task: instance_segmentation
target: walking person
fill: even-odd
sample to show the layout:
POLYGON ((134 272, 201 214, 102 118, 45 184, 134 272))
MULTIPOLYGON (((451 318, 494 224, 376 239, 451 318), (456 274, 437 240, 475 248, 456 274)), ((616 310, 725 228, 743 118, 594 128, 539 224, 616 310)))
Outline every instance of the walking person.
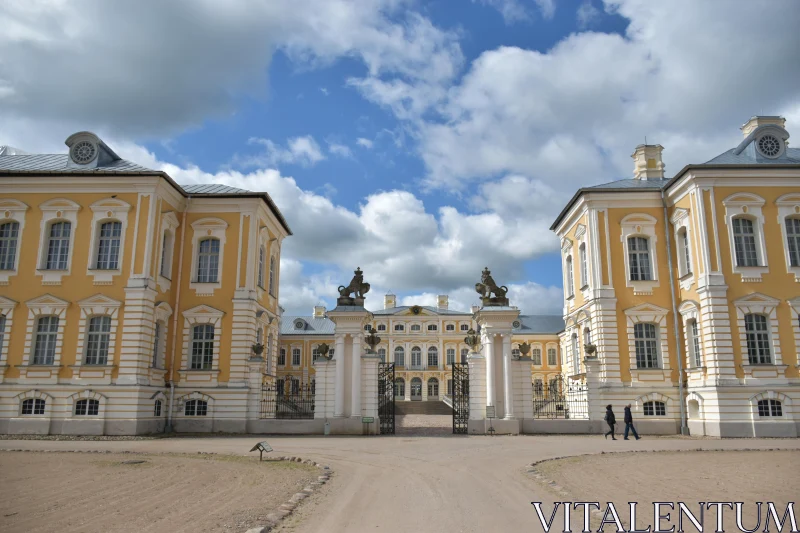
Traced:
POLYGON ((624 436, 624 440, 628 440, 629 429, 632 433, 636 440, 640 439, 635 428, 634 429, 631 410, 631 404, 628 404, 624 409, 624 419, 625 425, 624 436))
POLYGON ((606 408, 605 420, 610 428, 610 430, 604 434, 606 440, 609 434, 612 436, 612 440, 616 440, 614 431, 615 421, 615 416, 612 409, 612 405, 610 403, 606 408))

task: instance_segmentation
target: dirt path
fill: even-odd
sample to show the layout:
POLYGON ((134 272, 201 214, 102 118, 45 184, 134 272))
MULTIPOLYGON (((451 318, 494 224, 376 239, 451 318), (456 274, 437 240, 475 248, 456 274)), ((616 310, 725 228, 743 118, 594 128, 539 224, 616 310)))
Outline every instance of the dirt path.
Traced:
MULTIPOLYGON (((279 527, 279 531, 305 533, 356 533, 365 532, 398 533, 414 530, 424 533, 444 531, 455 532, 542 531, 530 501, 553 502, 555 496, 526 473, 526 465, 541 459, 606 451, 644 450, 774 448, 799 449, 799 440, 709 440, 674 438, 648 438, 641 441, 608 441, 596 436, 560 436, 472 437, 451 435, 446 437, 395 436, 391 437, 261 437, 189 439, 185 438, 123 442, 0 441, 0 448, 128 450, 154 452, 210 452, 245 455, 255 442, 266 439, 280 455, 298 455, 331 466, 336 474, 321 494, 316 494, 300 507, 300 511, 279 527)), ((603 493, 593 498, 603 500, 603 493)))
POLYGON ((169 532, 221 532, 228 531, 239 532, 263 522, 266 515, 318 477, 317 467, 287 462, 259 462, 252 458, 225 456, 55 453, 1 452, 0 469, 3 481, 0 485, 0 531, 9 532, 52 531, 55 523, 60 531, 169 532))

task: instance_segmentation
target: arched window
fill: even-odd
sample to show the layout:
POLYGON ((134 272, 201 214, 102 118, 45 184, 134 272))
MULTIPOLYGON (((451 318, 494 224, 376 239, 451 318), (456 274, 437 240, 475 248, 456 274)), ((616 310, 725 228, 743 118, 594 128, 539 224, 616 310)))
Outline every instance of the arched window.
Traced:
POLYGON ((455 349, 451 348, 447 348, 449 349, 446 349, 446 363, 448 366, 453 364, 455 361, 455 349))
POLYGON ((648 401, 643 403, 643 410, 644 416, 666 416, 666 404, 661 401, 648 401))
POLYGON ((699 332, 698 327, 697 320, 693 319, 687 322, 688 341, 690 352, 690 360, 693 367, 698 368, 702 366, 702 357, 699 332))
POLYGON ((580 278, 581 288, 588 287, 588 262, 587 257, 586 244, 582 243, 579 248, 580 262, 580 278))
POLYGON ((214 339, 215 335, 214 328, 212 324, 195 325, 193 329, 192 348, 190 362, 190 369, 195 370, 208 370, 212 369, 213 363, 214 339))
MULTIPOLYGON (((794 267, 800 267, 800 218, 792 217, 787 217, 785 221, 787 236, 787 243, 790 260, 790 265, 794 267)), ((2 235, 2 231, 0 229, 0 235, 2 235)), ((0 251, 0 258, 2 255, 0 251)))
POLYGON ((463 324, 460 326, 460 330, 463 331, 468 331, 469 329, 469 325, 467 324, 463 324))
POLYGON ((531 350, 531 354, 532 364, 537 366, 542 364, 542 355, 541 348, 534 348, 531 350))
POLYGON ((412 324, 411 327, 411 331, 413 332, 417 332, 421 331, 421 326, 418 324, 412 324))
POLYGON ((190 400, 186 402, 184 412, 185 416, 207 416, 208 407, 207 402, 202 400, 190 400))
POLYGON ((405 328, 403 324, 395 324, 394 327, 394 331, 399 332, 401 332, 405 330, 405 328))
POLYGON ((691 274, 692 270, 691 263, 690 247, 687 228, 681 228, 678 232, 679 259, 681 268, 679 269, 681 276, 691 274))
POLYGON ((67 221, 53 223, 50 227, 45 268, 47 270, 67 270, 68 266, 69 251, 71 227, 71 223, 67 221))
POLYGON ((26 399, 22 401, 21 412, 22 415, 45 415, 45 410, 46 402, 42 399, 26 399))
POLYGON ((369 331, 371 327, 372 326, 368 324, 364 326, 364 331, 370 332, 369 331))
POLYGON ((300 366, 301 362, 301 352, 300 348, 293 348, 292 351, 292 366, 296 367, 300 366))
POLYGON ((154 328, 154 337, 152 357, 152 368, 160 368, 159 364, 160 362, 160 352, 162 332, 161 322, 156 322, 154 328))
POLYGON ((749 364, 771 364, 772 360, 769 338, 767 316, 759 314, 747 314, 744 318, 749 364))
POLYGON ((565 264, 566 276, 566 293, 568 298, 574 297, 574 282, 573 261, 571 255, 566 258, 565 264))
POLYGON ((432 324, 431 324, 427 326, 427 331, 432 332, 438 331, 438 325, 432 324))
POLYGON ((394 353, 394 363, 398 366, 405 366, 404 357, 404 348, 399 346, 395 348, 394 353))
POLYGON ((578 340, 578 335, 574 332, 571 338, 572 344, 572 351, 573 373, 578 375, 580 372, 580 359, 579 361, 580 354, 578 340))
POLYGON ((515 358, 519 358, 521 354, 520 350, 517 348, 513 348, 511 352, 512 357, 515 358))
POLYGON ((156 400, 154 406, 154 417, 160 417, 162 412, 162 401, 160 400, 156 400))
POLYGON ((101 224, 99 230, 99 235, 96 262, 95 268, 99 270, 115 270, 119 268, 120 239, 121 239, 122 224, 118 221, 109 221, 101 224))
POLYGON ((548 348, 547 352, 548 356, 548 366, 553 367, 558 365, 557 356, 557 352, 556 348, 548 348))
POLYGON ((412 367, 421 367, 422 363, 421 362, 421 350, 418 346, 412 347, 411 353, 412 357, 411 364, 412 367))
POLYGON ((32 364, 37 365, 53 365, 55 357, 57 335, 59 322, 58 316, 42 316, 37 319, 37 324, 36 337, 34 347, 34 352, 32 364))
POLYGON ((756 239, 754 223, 751 219, 742 217, 736 217, 732 219, 734 240, 734 247, 736 259, 736 266, 745 267, 759 266, 758 255, 756 245, 756 239))
POLYGON ((85 361, 85 365, 106 365, 108 360, 108 354, 110 337, 111 319, 109 316, 97 316, 90 319, 88 328, 85 361))
POLYGON ((279 352, 278 363, 277 361, 278 366, 285 366, 286 364, 286 350, 285 348, 281 348, 279 352))
POLYGON ((386 361, 386 350, 385 348, 381 348, 377 351, 379 358, 380 356, 381 363, 385 363, 386 361))
POLYGON ((0 225, 0 270, 15 270, 17 248, 19 232, 19 224, 16 222, 7 222, 0 225))
POLYGON ((428 367, 438 367, 438 348, 431 346, 428 350, 428 367))
POLYGON ((2 350, 5 339, 6 320, 6 316, 4 315, 0 315, 0 353, 2 353, 2 350))
POLYGON ((394 386, 395 397, 400 398, 404 398, 405 394, 405 380, 402 378, 396 378, 394 386))
POLYGON ((75 416, 97 416, 99 413, 99 401, 95 399, 80 399, 75 404, 75 416))
POLYGON ((274 285, 275 287, 275 257, 271 255, 269 266, 269 294, 274 296, 275 294, 274 285))
POLYGON ((257 281, 258 287, 264 288, 264 282, 266 263, 266 250, 264 245, 261 245, 259 249, 258 266, 257 281))
POLYGON ((462 348, 464 349, 461 349, 461 363, 467 363, 467 359, 469 352, 470 351, 466 348, 462 348))
POLYGON ((386 331, 386 325, 384 324, 379 324, 377 327, 377 331, 386 331))
POLYGON ((173 235, 171 231, 165 231, 163 235, 162 244, 162 250, 160 270, 160 275, 167 279, 171 279, 172 263, 173 235))
POLYGON ((220 244, 219 239, 212 238, 200 241, 199 248, 197 266, 197 283, 217 283, 218 279, 220 244))
POLYGON ((447 394, 448 396, 452 396, 453 392, 453 381, 452 379, 448 379, 447 382, 447 394))
POLYGON ((455 326, 452 324, 447 324, 446 327, 446 331, 455 331, 455 326))
POLYGON ((536 378, 533 383, 533 392, 535 396, 542 396, 544 392, 543 380, 540 378, 536 378))
POLYGON ((439 394, 439 381, 435 378, 430 378, 428 381, 428 395, 429 399, 432 398, 438 398, 439 394))
POLYGON ((265 348, 267 368, 268 369, 272 368, 273 344, 273 334, 269 333, 267 337, 267 344, 265 348))
POLYGON ((634 324, 634 332, 635 348, 637 368, 642 369, 648 369, 659 368, 658 348, 657 337, 657 329, 655 324, 642 322, 634 324))
POLYGON ((652 280, 651 263, 649 249, 649 240, 645 237, 636 236, 628 238, 628 246, 630 277, 630 281, 647 281, 652 280))
POLYGON ((758 409, 759 417, 782 417, 782 404, 779 400, 769 399, 763 399, 758 401, 758 409))

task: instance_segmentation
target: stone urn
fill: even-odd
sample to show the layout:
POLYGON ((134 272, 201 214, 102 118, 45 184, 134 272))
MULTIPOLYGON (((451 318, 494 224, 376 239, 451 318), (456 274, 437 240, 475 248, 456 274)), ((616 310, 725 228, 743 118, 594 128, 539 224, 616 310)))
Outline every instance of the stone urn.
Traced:
POLYGON ((586 354, 587 354, 587 357, 595 357, 595 356, 597 349, 596 345, 589 343, 584 345, 584 349, 586 354))

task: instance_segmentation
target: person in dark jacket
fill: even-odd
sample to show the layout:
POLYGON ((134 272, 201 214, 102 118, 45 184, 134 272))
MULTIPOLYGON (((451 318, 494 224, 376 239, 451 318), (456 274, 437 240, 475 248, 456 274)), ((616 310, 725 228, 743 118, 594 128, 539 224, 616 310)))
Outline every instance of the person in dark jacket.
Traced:
POLYGON ((634 429, 631 411, 631 406, 629 403, 624 409, 624 419, 625 425, 624 436, 624 440, 629 440, 628 436, 630 430, 637 441, 640 439, 635 428, 634 429))
POLYGON ((606 440, 609 434, 612 436, 612 440, 616 440, 614 432, 615 420, 615 416, 612 409, 612 405, 610 403, 606 408, 605 420, 610 428, 610 430, 604 434, 606 440))

